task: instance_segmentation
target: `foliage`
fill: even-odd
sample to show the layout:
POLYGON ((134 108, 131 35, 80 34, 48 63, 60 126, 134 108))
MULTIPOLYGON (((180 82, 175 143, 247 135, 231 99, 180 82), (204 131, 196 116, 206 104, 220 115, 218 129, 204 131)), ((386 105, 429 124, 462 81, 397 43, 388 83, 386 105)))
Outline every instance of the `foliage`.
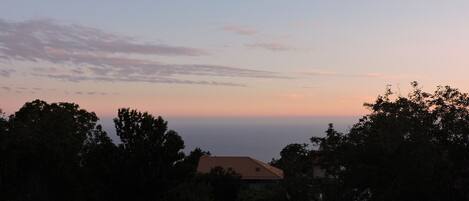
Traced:
MULTIPOLYGON (((194 177, 187 180, 171 190, 165 198, 165 200, 198 201, 233 201, 237 200, 241 186, 240 175, 233 171, 229 169, 227 170, 220 167, 214 167, 209 173, 203 174, 198 174, 194 177)), ((203 153, 200 149, 196 149, 191 153, 203 153)))
MULTIPOLYGON (((200 156, 210 153, 199 149, 193 150, 187 158, 182 151, 184 143, 181 137, 174 131, 168 130, 166 121, 159 117, 129 109, 120 109, 115 119, 116 131, 122 142, 116 146, 103 130, 95 113, 80 109, 78 105, 71 103, 49 103, 39 100, 26 103, 17 113, 7 118, 0 112, 0 200, 40 200, 94 200, 98 201, 107 200, 158 200, 180 190, 185 186, 191 186, 185 182, 190 181, 196 176, 196 167, 200 156)), ((204 193, 204 186, 194 187, 204 193)), ((207 195, 209 199, 213 195, 207 195)))
POLYGON ((164 200, 171 201, 176 201, 174 200, 181 201, 215 201, 214 197, 212 192, 213 190, 212 186, 207 183, 202 182, 198 181, 195 179, 190 179, 192 180, 188 181, 182 183, 169 191, 167 195, 165 196, 164 200))
POLYGON ((211 154, 198 148, 186 156, 183 152, 184 142, 177 132, 168 129, 168 123, 161 117, 156 117, 148 113, 126 108, 118 110, 118 115, 114 120, 116 132, 122 142, 116 145, 101 128, 96 114, 87 111, 72 103, 48 103, 38 100, 26 103, 19 111, 7 117, 0 110, 0 200, 23 201, 35 200, 42 201, 69 200, 73 201, 132 200, 239 201, 286 200, 304 201, 311 200, 395 201, 428 200, 469 200, 469 95, 451 87, 438 87, 434 93, 423 92, 416 83, 412 83, 413 91, 407 96, 394 96, 391 90, 365 106, 370 109, 370 114, 363 117, 346 133, 337 132, 331 124, 326 132, 326 137, 311 137, 312 146, 305 144, 291 144, 282 149, 279 160, 273 160, 271 164, 284 170, 284 180, 277 184, 260 188, 243 184, 239 175, 229 169, 215 168, 208 174, 197 174, 197 165, 201 156, 211 154), (318 163, 327 175, 321 178, 315 177, 315 167, 318 163))
POLYGON ((314 198, 313 177, 313 169, 312 164, 311 151, 307 144, 290 144, 285 147, 280 153, 281 158, 277 160, 273 160, 271 164, 283 170, 284 172, 284 179, 281 184, 284 188, 288 194, 288 197, 292 200, 296 200, 301 201, 305 200, 310 200, 314 198))
POLYGON ((199 176, 198 180, 211 186, 212 188, 212 193, 214 197, 214 200, 219 201, 236 201, 241 185, 240 180, 241 176, 232 170, 228 169, 226 170, 220 167, 214 167, 209 173, 205 174, 199 176))
POLYGON ((392 93, 389 89, 384 96, 379 96, 375 102, 365 105, 371 110, 371 114, 365 116, 346 134, 339 133, 330 128, 325 138, 312 138, 312 142, 320 146, 321 164, 327 170, 328 174, 335 177, 334 184, 327 187, 335 189, 331 192, 341 192, 341 196, 329 194, 325 196, 333 200, 467 200, 469 196, 469 101, 468 95, 450 87, 440 87, 432 94, 423 92, 415 81, 412 85, 415 89, 406 97, 398 97, 392 100, 392 93))
POLYGON ((282 201, 286 200, 286 193, 284 188, 280 185, 276 183, 271 183, 273 184, 269 184, 257 187, 255 186, 246 186, 242 188, 241 189, 239 193, 237 201, 282 201))
POLYGON ((57 103, 49 104, 43 101, 36 100, 25 104, 18 112, 9 117, 8 122, 2 119, 3 128, 2 141, 1 176, 1 195, 3 199, 12 200, 67 200, 80 199, 81 195, 77 192, 80 188, 81 179, 79 170, 85 141, 95 135, 106 135, 96 123, 98 119, 95 114, 79 108, 77 104, 65 103, 57 103))
POLYGON ((119 148, 122 159, 119 163, 123 172, 120 175, 124 176, 121 184, 123 188, 118 192, 123 193, 119 196, 124 199, 151 200, 162 198, 163 193, 183 179, 176 168, 177 164, 183 160, 185 156, 182 150, 184 147, 184 143, 181 137, 174 131, 168 130, 167 123, 162 117, 155 117, 150 114, 124 108, 118 110, 118 116, 114 120, 116 130, 116 134, 120 137, 122 144, 119 144, 119 148))
POLYGON ((200 148, 196 148, 188 154, 181 162, 177 164, 177 167, 182 174, 186 174, 182 177, 187 178, 192 178, 196 176, 197 172, 197 168, 200 158, 205 155, 211 155, 209 151, 204 151, 200 148))

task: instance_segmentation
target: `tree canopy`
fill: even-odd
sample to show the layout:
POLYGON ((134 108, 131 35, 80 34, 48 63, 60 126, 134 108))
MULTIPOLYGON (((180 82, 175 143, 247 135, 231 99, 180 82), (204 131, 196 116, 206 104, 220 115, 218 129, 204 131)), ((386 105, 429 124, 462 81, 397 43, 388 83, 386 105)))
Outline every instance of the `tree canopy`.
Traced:
POLYGON ((236 172, 215 167, 209 174, 198 174, 196 170, 200 157, 211 153, 197 148, 187 155, 183 152, 184 142, 177 132, 168 128, 168 122, 161 117, 127 108, 119 109, 114 122, 117 136, 121 139, 119 143, 114 143, 101 126, 95 113, 87 111, 72 103, 49 103, 39 100, 28 102, 10 117, 0 111, 0 200, 22 201, 37 200, 51 201, 58 200, 94 201, 154 200, 217 201, 223 200, 242 201, 281 200, 307 201, 312 200, 346 201, 443 200, 461 201, 469 199, 469 95, 449 86, 439 87, 432 93, 424 92, 415 81, 412 90, 407 96, 397 96, 389 89, 372 103, 364 104, 370 111, 347 131, 338 133, 331 123, 324 137, 311 137, 311 143, 298 143, 287 145, 280 153, 280 159, 272 160, 271 164, 284 170, 284 179, 280 183, 262 188, 247 188, 236 172), (318 166, 326 176, 317 176, 318 166))
POLYGON ((168 197, 168 192, 197 176, 196 171, 198 160, 201 156, 209 153, 197 148, 187 156, 183 152, 184 142, 177 132, 168 129, 167 122, 161 117, 155 117, 151 114, 125 108, 118 110, 118 115, 114 120, 116 132, 122 143, 114 144, 107 134, 98 123, 98 118, 95 113, 87 111, 72 103, 48 103, 39 99, 25 104, 15 113, 7 118, 0 110, 0 200, 88 200, 161 200, 168 197))
POLYGON ((148 113, 144 113, 126 108, 118 110, 118 116, 114 120, 117 134, 122 142, 119 146, 119 150, 124 158, 120 163, 121 167, 125 173, 126 180, 128 188, 122 190, 124 196, 134 200, 136 194, 140 200, 159 199, 163 195, 160 193, 167 190, 181 180, 180 175, 176 166, 180 162, 186 157, 182 151, 184 147, 184 143, 181 137, 174 131, 168 130, 167 123, 162 117, 155 117, 148 113))
POLYGON ((43 101, 36 100, 27 103, 7 120, 2 118, 1 122, 2 130, 1 142, 2 146, 1 171, 1 194, 7 200, 51 200, 70 199, 70 196, 78 198, 81 196, 77 193, 81 179, 78 170, 81 164, 84 145, 96 136, 106 135, 96 123, 98 119, 96 115, 79 108, 77 104, 65 103, 57 103, 49 104, 43 101))
POLYGON ((328 198, 339 200, 468 200, 469 194, 469 95, 449 86, 439 87, 432 93, 423 92, 418 84, 412 83, 413 91, 407 96, 398 96, 394 98, 391 90, 378 97, 374 103, 364 104, 371 112, 362 118, 345 134, 335 131, 332 126, 328 129, 326 137, 315 137, 311 139, 314 144, 319 146, 319 162, 333 180, 334 192, 340 192, 340 196, 331 193, 328 198))

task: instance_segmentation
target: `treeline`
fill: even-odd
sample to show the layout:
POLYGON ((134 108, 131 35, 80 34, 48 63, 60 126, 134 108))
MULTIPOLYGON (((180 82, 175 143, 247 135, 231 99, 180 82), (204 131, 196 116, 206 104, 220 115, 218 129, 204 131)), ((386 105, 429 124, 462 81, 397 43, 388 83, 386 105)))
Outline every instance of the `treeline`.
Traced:
POLYGON ((120 109, 114 121, 117 134, 121 142, 115 145, 97 122, 99 118, 93 113, 80 109, 78 105, 69 103, 48 103, 38 100, 27 103, 13 115, 0 117, 0 200, 43 200, 112 201, 116 200, 231 201, 291 200, 296 201, 324 200, 331 201, 404 201, 427 200, 431 201, 450 200, 456 201, 469 200, 469 95, 451 87, 439 87, 432 93, 423 92, 414 81, 412 92, 407 96, 395 96, 390 89, 372 103, 364 104, 371 112, 364 116, 345 133, 337 132, 331 124, 324 137, 312 137, 309 143, 287 145, 280 153, 281 158, 272 160, 271 164, 284 170, 285 179, 278 184, 264 187, 250 188, 241 182, 238 174, 217 167, 208 174, 197 174, 196 169, 200 157, 211 153, 196 148, 187 155, 183 153, 184 141, 175 131, 169 130, 167 122, 159 117, 129 109, 120 109))
POLYGON ((8 117, 1 115, 0 120, 0 200, 63 201, 76 201, 164 200, 236 200, 240 186, 239 177, 236 173, 215 168, 210 174, 198 175, 196 171, 199 157, 210 153, 197 148, 187 155, 183 154, 184 142, 177 132, 168 129, 168 123, 160 117, 130 109, 119 109, 117 116, 114 120, 116 132, 122 143, 114 144, 98 122, 98 118, 95 113, 87 111, 72 103, 48 103, 38 100, 27 103, 14 114, 8 117))
POLYGON ((406 96, 396 95, 389 89, 374 102, 365 104, 371 113, 363 117, 345 133, 337 132, 331 124, 324 137, 312 137, 310 143, 300 144, 290 144, 281 151, 281 158, 272 162, 284 170, 285 176, 283 183, 291 199, 298 201, 316 200, 339 201, 440 201, 444 200, 453 201, 460 201, 469 200, 469 95, 449 86, 439 87, 432 93, 424 92, 417 83, 412 82, 413 91, 406 96), (322 171, 326 171, 324 177, 317 177, 322 171), (318 166, 323 170, 319 171, 314 166, 318 166))

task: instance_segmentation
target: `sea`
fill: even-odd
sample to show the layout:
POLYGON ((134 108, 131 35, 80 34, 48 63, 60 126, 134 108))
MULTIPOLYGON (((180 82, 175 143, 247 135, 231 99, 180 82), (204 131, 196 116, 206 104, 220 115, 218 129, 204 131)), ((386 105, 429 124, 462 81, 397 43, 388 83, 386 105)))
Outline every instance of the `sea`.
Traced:
MULTIPOLYGON (((169 129, 174 130, 182 137, 185 143, 185 147, 184 152, 188 153, 195 148, 198 147, 216 156, 248 156, 265 162, 269 162, 274 158, 278 158, 281 150, 287 145, 293 143, 306 143, 310 144, 310 138, 314 136, 324 136, 329 124, 332 123, 335 129, 341 132, 346 132, 358 121, 359 117, 319 117, 221 117, 213 118, 203 117, 199 118, 193 117, 183 117, 166 118, 169 129)), ((116 134, 112 118, 103 118, 100 123, 115 143, 120 143, 119 137, 116 134)))

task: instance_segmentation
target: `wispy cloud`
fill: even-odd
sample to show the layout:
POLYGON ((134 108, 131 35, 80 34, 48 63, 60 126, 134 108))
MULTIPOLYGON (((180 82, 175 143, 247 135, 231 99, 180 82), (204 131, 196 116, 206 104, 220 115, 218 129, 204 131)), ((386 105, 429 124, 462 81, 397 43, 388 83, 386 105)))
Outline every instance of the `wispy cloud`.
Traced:
POLYGON ((310 71, 308 72, 304 72, 303 74, 311 76, 323 76, 342 77, 359 77, 378 78, 382 78, 386 76, 380 73, 345 73, 330 71, 310 71))
POLYGON ((246 44, 246 47, 253 48, 258 48, 267 50, 272 51, 285 51, 292 50, 293 48, 287 45, 281 43, 275 42, 267 42, 269 43, 264 42, 260 42, 258 43, 246 44))
MULTIPOLYGON (((244 84, 206 80, 209 77, 233 77, 256 78, 287 78, 275 72, 263 71, 234 67, 216 65, 194 64, 170 64, 154 61, 145 57, 151 55, 178 56, 199 56, 207 53, 203 50, 195 48, 159 44, 141 43, 132 38, 109 33, 99 29, 77 25, 63 25, 50 20, 35 20, 20 22, 11 22, 0 19, 0 60, 6 60, 36 62, 48 62, 61 65, 63 68, 32 69, 32 75, 76 82, 83 81, 138 82, 185 84, 220 85, 231 86, 244 86, 244 84), (181 78, 177 76, 204 76, 204 80, 181 78), (132 55, 141 55, 138 60, 132 55)), ((237 29, 239 33, 248 34, 254 32, 247 29, 237 29)), ((11 72, 0 71, 0 76, 9 76, 11 72)), ((237 30, 233 26, 227 30, 237 30)))
POLYGON ((206 81, 189 80, 177 79, 165 77, 161 77, 135 76, 116 77, 108 76, 86 76, 66 74, 34 74, 37 76, 51 78, 61 80, 74 82, 87 81, 110 82, 142 82, 153 83, 176 84, 189 84, 204 85, 227 86, 233 86, 242 87, 246 85, 242 84, 228 82, 206 81))
POLYGON ((0 50, 4 58, 27 60, 49 59, 50 57, 46 51, 48 49, 52 49, 56 51, 80 53, 84 52, 115 53, 176 56, 198 56, 207 53, 200 49, 188 47, 173 46, 162 44, 141 43, 132 38, 105 32, 99 29, 77 25, 62 25, 50 20, 34 20, 19 22, 10 22, 0 19, 0 50))
MULTIPOLYGON (((10 92, 17 93, 28 93, 33 94, 40 93, 48 91, 49 92, 56 92, 57 90, 53 88, 30 87, 25 87, 15 86, 17 87, 11 86, 0 86, 0 91, 10 92)), ((114 92, 106 92, 92 91, 88 91, 82 92, 84 91, 76 91, 71 93, 74 93, 72 94, 83 95, 100 95, 104 96, 109 95, 118 95, 118 93, 114 92)), ((62 91, 63 93, 68 94, 71 92, 68 91, 62 91)))
POLYGON ((0 69, 0 77, 10 77, 11 74, 15 72, 15 70, 11 69, 0 69))
POLYGON ((254 70, 231 67, 215 65, 187 64, 166 64, 150 60, 119 57, 97 54, 77 54, 58 51, 51 49, 46 49, 46 51, 50 57, 49 61, 56 63, 69 63, 82 66, 82 69, 74 69, 76 74, 83 74, 86 69, 91 73, 103 76, 104 75, 124 76, 135 75, 146 76, 153 75, 164 76, 187 75, 212 76, 237 77, 266 78, 280 78, 281 76, 276 73, 271 72, 254 70), (85 67, 88 65, 93 67, 85 67))
POLYGON ((253 28, 248 26, 238 25, 227 25, 223 27, 222 26, 222 30, 233 33, 241 35, 250 36, 258 34, 258 32, 257 30, 253 28))
MULTIPOLYGON (((254 43, 245 44, 245 47, 261 49, 271 51, 285 51, 295 49, 290 46, 279 42, 252 42, 254 43)), ((247 26, 243 25, 227 25, 223 27, 222 26, 222 30, 233 33, 245 36, 257 36, 255 37, 251 37, 254 39, 258 38, 259 32, 258 30, 252 27, 247 26)), ((265 36, 262 37, 265 38, 265 36)))

